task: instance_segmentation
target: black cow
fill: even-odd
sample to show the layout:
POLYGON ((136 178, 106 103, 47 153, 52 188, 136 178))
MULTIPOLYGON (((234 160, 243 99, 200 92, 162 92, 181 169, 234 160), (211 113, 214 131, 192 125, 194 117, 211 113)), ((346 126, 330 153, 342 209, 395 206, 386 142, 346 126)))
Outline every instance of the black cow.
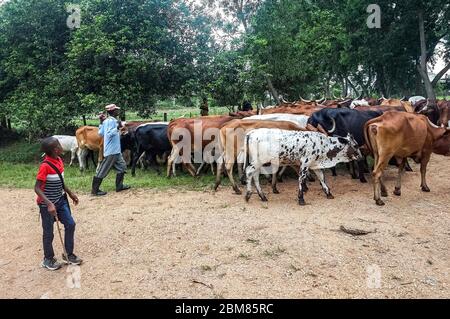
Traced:
POLYGON ((168 124, 146 124, 138 127, 134 133, 134 136, 129 137, 135 142, 134 152, 132 156, 132 176, 135 176, 135 170, 137 162, 143 153, 146 152, 146 159, 155 164, 159 174, 160 172, 156 161, 157 156, 163 157, 171 152, 172 148, 167 135, 168 124))
MULTIPOLYGON (((312 114, 307 122, 317 128, 319 124, 331 135, 334 136, 346 136, 350 133, 354 138, 360 147, 365 146, 364 129, 365 122, 378 117, 384 114, 380 111, 360 111, 343 108, 337 109, 324 109, 312 114)), ((366 159, 364 158, 357 162, 359 174, 359 178, 362 183, 367 183, 364 174, 364 170, 366 163, 366 159)), ((352 174, 353 178, 357 178, 354 167, 352 174)))

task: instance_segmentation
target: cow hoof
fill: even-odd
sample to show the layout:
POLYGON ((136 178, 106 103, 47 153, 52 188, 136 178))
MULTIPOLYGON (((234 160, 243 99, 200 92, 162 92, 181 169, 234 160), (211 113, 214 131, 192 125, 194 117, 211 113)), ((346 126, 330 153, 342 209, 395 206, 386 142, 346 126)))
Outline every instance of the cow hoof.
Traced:
POLYGON ((381 192, 381 196, 384 197, 388 197, 388 194, 386 190, 382 190, 381 192))
POLYGON ((394 195, 399 196, 401 196, 401 190, 397 188, 395 188, 394 193, 393 191, 394 195))
POLYGON ((305 206, 306 204, 307 203, 303 200, 299 200, 298 204, 301 206, 305 206))
POLYGON ((252 194, 251 192, 247 192, 245 198, 246 202, 249 202, 249 200, 252 194))
POLYGON ((423 192, 430 192, 430 190, 428 186, 422 186, 422 188, 421 188, 423 192))
POLYGON ((368 181, 363 177, 364 178, 360 178, 360 182, 363 183, 368 183, 368 181))
POLYGON ((235 189, 237 190, 234 190, 236 195, 242 195, 242 193, 239 189, 235 189))
POLYGON ((330 193, 331 194, 327 194, 327 199, 334 199, 334 196, 330 193))
POLYGON ((260 196, 262 202, 268 202, 268 199, 264 196, 260 196))
POLYGON ((385 204, 381 199, 377 199, 379 200, 376 200, 376 205, 380 206, 384 206, 385 204))
POLYGON ((273 189, 273 194, 280 194, 280 193, 277 189, 273 189))

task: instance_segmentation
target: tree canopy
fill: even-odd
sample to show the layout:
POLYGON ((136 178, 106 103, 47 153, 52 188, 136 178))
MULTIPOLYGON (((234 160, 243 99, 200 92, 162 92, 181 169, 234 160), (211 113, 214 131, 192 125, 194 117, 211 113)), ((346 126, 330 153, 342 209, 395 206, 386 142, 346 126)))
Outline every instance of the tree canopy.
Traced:
POLYGON ((222 106, 238 106, 246 99, 261 103, 268 91, 277 99, 279 94, 289 99, 353 94, 396 96, 419 94, 432 95, 438 81, 450 68, 450 4, 447 0, 377 1, 380 11, 380 28, 370 28, 367 21, 373 13, 368 8, 373 1, 365 0, 201 0, 129 0, 73 0, 71 5, 79 6, 79 25, 70 25, 72 12, 64 0, 10 0, 0 5, 0 119, 7 117, 20 124, 31 137, 59 132, 83 115, 94 114, 106 104, 115 103, 126 109, 148 115, 152 113, 156 101, 176 97, 186 100, 194 97, 207 96, 222 106), (432 80, 426 71, 439 60, 444 61, 446 67, 432 80))

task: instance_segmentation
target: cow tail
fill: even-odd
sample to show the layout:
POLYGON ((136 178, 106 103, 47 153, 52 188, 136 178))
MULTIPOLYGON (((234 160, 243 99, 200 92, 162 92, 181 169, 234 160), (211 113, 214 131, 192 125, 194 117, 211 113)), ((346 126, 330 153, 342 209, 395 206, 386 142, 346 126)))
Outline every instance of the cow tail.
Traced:
POLYGON ((245 138, 246 138, 245 144, 244 147, 244 163, 243 167, 244 173, 249 162, 249 142, 250 134, 246 134, 245 138))
POLYGON ((368 150, 375 157, 378 153, 378 147, 377 145, 375 136, 379 133, 378 130, 378 126, 374 123, 370 123, 365 126, 365 128, 364 132, 368 150))

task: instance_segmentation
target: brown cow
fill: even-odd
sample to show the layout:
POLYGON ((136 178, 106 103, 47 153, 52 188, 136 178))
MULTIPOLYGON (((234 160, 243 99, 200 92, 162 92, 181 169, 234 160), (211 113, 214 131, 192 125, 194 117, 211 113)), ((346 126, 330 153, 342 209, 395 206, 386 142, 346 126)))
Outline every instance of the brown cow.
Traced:
POLYGON ((409 113, 413 113, 414 112, 414 108, 410 102, 398 99, 388 99, 382 98, 381 101, 380 106, 395 107, 403 107, 405 111, 409 113))
POLYGON ((98 151, 98 164, 103 160, 103 139, 98 133, 99 130, 98 127, 88 126, 84 126, 77 129, 76 134, 77 142, 79 147, 77 153, 80 165, 80 170, 84 170, 86 166, 85 167, 86 152, 87 150, 98 151))
MULTIPOLYGON (((214 190, 216 191, 221 182, 221 177, 224 165, 235 193, 240 195, 241 191, 234 180, 233 173, 233 168, 239 154, 243 151, 245 135, 251 130, 261 128, 275 128, 287 130, 301 130, 303 129, 296 124, 288 121, 252 120, 243 120, 237 119, 229 122, 222 126, 220 130, 220 149, 222 154, 221 158, 221 162, 218 166, 214 190)), ((272 185, 274 193, 279 193, 276 189, 276 174, 274 174, 275 181, 272 179, 272 185)), ((242 166, 238 164, 239 174, 242 175, 242 166)))
POLYGON ((438 123, 439 126, 450 127, 450 101, 443 100, 439 100, 437 103, 437 105, 439 109, 440 115, 438 123))
POLYGON ((412 157, 416 162, 421 164, 421 187, 423 192, 429 192, 430 190, 426 182, 426 169, 432 152, 442 155, 448 155, 450 152, 450 144, 449 131, 444 128, 440 128, 431 123, 426 116, 400 112, 387 112, 375 119, 368 121, 365 126, 365 136, 368 147, 374 156, 375 160, 373 174, 374 182, 374 199, 377 205, 385 205, 380 196, 387 196, 386 189, 381 178, 384 170, 388 164, 389 160, 394 156, 399 164, 399 171, 394 194, 400 197, 401 193, 401 177, 408 157, 412 157))
MULTIPOLYGON (((211 138, 205 138, 205 130, 216 129, 218 131, 226 123, 236 118, 232 116, 203 116, 205 117, 191 118, 183 118, 172 120, 168 126, 168 137, 172 147, 172 151, 168 159, 167 166, 167 177, 171 177, 171 168, 174 175, 175 175, 175 161, 180 155, 184 155, 179 151, 183 151, 178 146, 179 142, 186 138, 190 139, 191 148, 191 152, 198 152, 203 151, 204 148, 212 142, 218 141, 218 136, 211 136, 211 138), (201 133, 201 141, 200 145, 195 145, 194 133, 194 126, 198 126, 202 130, 197 134, 201 133)), ((183 164, 192 176, 196 176, 197 174, 195 168, 190 161, 182 161, 183 164)))

